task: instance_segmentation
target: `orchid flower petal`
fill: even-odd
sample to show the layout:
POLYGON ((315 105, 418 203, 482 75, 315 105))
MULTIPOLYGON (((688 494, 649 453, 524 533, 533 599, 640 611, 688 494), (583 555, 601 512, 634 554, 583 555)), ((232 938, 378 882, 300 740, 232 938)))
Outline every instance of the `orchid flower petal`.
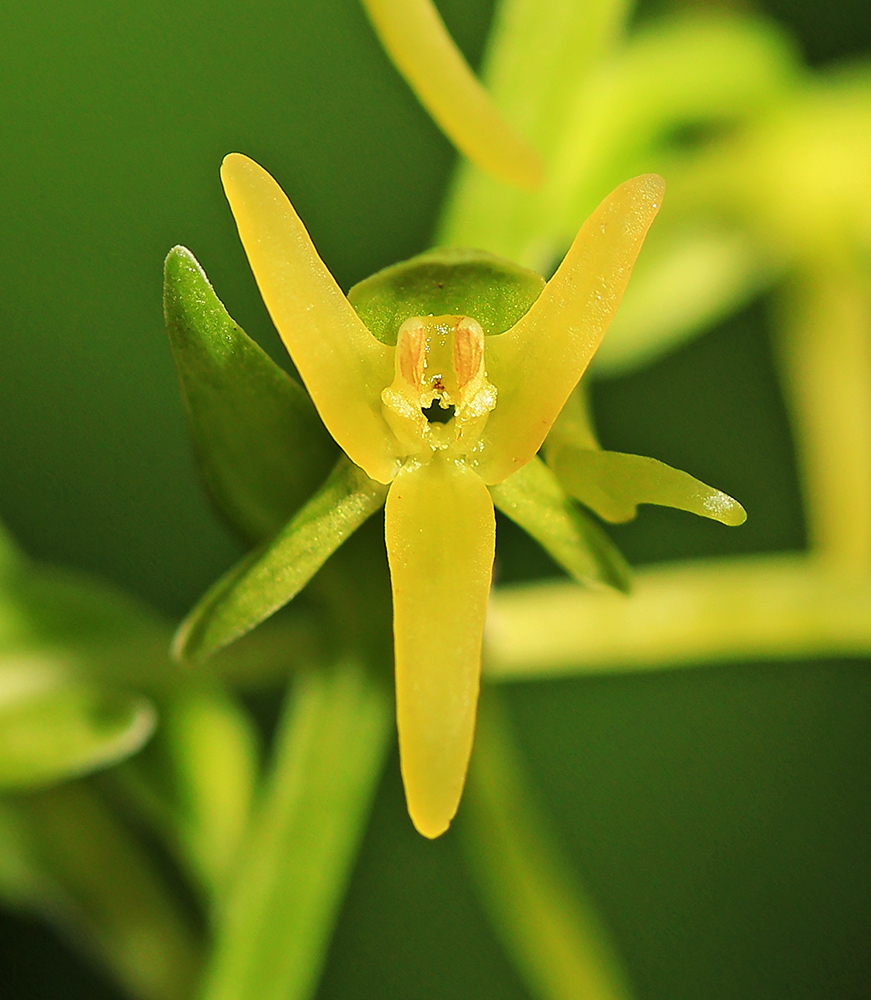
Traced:
POLYGON ((446 830, 458 808, 472 747, 481 666, 481 649, 495 547, 495 522, 492 499, 482 479, 466 465, 437 453, 427 464, 408 463, 390 487, 385 510, 385 530, 393 593, 397 714, 402 772, 410 816, 420 833, 434 839, 446 830))
POLYGON ((475 76, 451 37, 431 0, 363 0, 363 5, 387 53, 423 105, 451 141, 473 162, 496 177, 526 188, 534 188, 540 183, 543 171, 542 161, 531 145, 512 129, 475 76))
POLYGON ((527 313, 507 333, 487 339, 487 376, 499 390, 499 401, 484 430, 477 468, 488 484, 497 484, 534 457, 571 392, 585 370, 616 311, 647 232, 661 204, 665 182, 656 175, 643 175, 621 185, 604 200, 582 227, 563 262, 527 313))
POLYGON ((394 351, 375 339, 357 315, 317 253, 307 231, 277 182, 262 168, 242 154, 234 153, 225 158, 220 175, 247 255, 265 303, 283 341, 328 430, 350 458, 375 480, 387 484, 398 470, 395 441, 381 414, 381 392, 393 377, 394 351))
POLYGON ((631 587, 631 572, 623 556, 594 518, 571 501, 554 474, 537 456, 523 468, 490 489, 495 507, 511 519, 539 543, 557 563, 584 586, 599 587, 603 584, 628 593, 631 587))
POLYGON ((743 524, 747 515, 741 504, 720 490, 709 486, 687 473, 652 458, 615 452, 564 447, 557 447, 548 451, 548 459, 559 481, 570 494, 605 520, 614 523, 629 521, 636 516, 638 504, 644 503, 677 508, 733 526, 743 524))

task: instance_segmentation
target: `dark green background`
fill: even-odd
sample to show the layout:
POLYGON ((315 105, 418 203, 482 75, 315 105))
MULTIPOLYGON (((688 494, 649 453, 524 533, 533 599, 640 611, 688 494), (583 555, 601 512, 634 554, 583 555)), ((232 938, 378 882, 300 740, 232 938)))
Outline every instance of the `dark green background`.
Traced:
MULTIPOLYGON (((279 359, 282 352, 252 282, 217 178, 219 162, 228 150, 246 151, 280 178, 342 287, 426 247, 454 155, 383 57, 355 0, 265 0, 255 3, 191 0, 59 2, 0 6, 0 235, 0 306, 3 402, 0 412, 0 515, 33 555, 101 574, 176 616, 239 552, 199 492, 161 313, 161 267, 168 247, 183 242, 199 257, 231 313, 279 359)), ((866 663, 757 664, 670 674, 518 685, 509 694, 519 739, 567 846, 614 931, 642 1000, 795 1000, 870 996, 871 861, 868 845, 871 693, 866 663)), ((648 510, 614 535, 633 561, 801 547, 803 529, 789 433, 771 366, 763 302, 644 373, 595 388, 597 414, 605 445, 657 456, 733 493, 751 512, 747 526, 733 531, 671 511, 648 510)), ((526 994, 481 917, 454 833, 433 844, 415 835, 405 814, 395 757, 390 764, 333 946, 321 998, 522 998, 526 994)), ((0 927, 0 991, 3 997, 110 997, 111 989, 74 961, 46 931, 6 917, 0 927)), ((807 56, 816 63, 871 49, 871 18, 864 0, 769 0, 767 7, 799 33, 807 56)), ((473 62, 480 54, 491 4, 444 0, 438 6, 473 62)), ((521 533, 500 526, 499 570, 504 581, 552 571, 521 533)))

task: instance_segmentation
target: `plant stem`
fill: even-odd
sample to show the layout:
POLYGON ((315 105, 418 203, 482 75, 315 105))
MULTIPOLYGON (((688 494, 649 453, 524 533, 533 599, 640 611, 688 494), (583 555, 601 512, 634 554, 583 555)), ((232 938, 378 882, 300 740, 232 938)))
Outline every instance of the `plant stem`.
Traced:
POLYGON ((639 570, 629 597, 611 592, 590 592, 563 581, 505 589, 493 595, 485 640, 485 674, 491 680, 518 680, 551 676, 671 668, 718 662, 772 658, 866 655, 871 651, 871 580, 849 577, 814 559, 797 555, 758 557, 709 563, 681 564, 639 570))
POLYGON ((381 770, 391 729, 390 701, 386 692, 358 663, 345 661, 328 670, 301 671, 294 680, 277 738, 273 769, 241 853, 217 932, 213 955, 200 996, 203 1000, 303 1000, 314 993, 381 770))
POLYGON ((552 834, 542 806, 534 794, 513 743, 511 731, 495 691, 482 698, 475 752, 461 829, 465 834, 465 845, 487 911, 509 955, 525 979, 532 996, 544 1000, 627 1000, 631 996, 622 967, 591 902, 587 899, 571 866, 552 834))

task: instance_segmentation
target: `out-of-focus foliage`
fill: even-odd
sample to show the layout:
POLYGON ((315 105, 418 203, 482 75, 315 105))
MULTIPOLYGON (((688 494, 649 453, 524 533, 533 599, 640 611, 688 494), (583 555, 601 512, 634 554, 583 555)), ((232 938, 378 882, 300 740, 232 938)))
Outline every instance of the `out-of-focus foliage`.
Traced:
MULTIPOLYGON (((576 997, 583 982, 592 996, 792 998, 863 995, 871 861, 867 850, 869 585, 871 545, 871 242, 869 22, 847 4, 769 0, 765 14, 720 3, 438 3, 450 30, 485 79, 500 109, 545 159, 545 182, 537 194, 514 192, 461 163, 439 216, 453 153, 386 60, 355 0, 257 3, 146 0, 136 5, 5 6, 0 15, 0 113, 6 145, 2 261, 5 403, 0 412, 0 514, 30 557, 0 546, 0 892, 6 905, 0 959, 5 996, 188 998, 266 996, 576 997), (277 359, 284 358, 252 282, 216 181, 219 159, 236 148, 276 166, 343 288, 438 241, 473 245, 549 272, 600 197, 631 174, 657 170, 669 182, 665 206, 594 370, 592 409, 604 448, 657 456, 739 496, 750 518, 738 532, 653 507, 608 532, 568 505, 544 464, 530 464, 535 505, 507 492, 496 503, 534 536, 548 539, 553 562, 502 522, 486 669, 504 701, 485 703, 480 760, 454 834, 426 844, 409 827, 391 747, 389 593, 377 518, 331 557, 289 610, 201 668, 181 668, 167 657, 174 621, 241 554, 200 491, 170 354, 161 337, 160 260, 179 241, 193 247, 235 318, 277 359), (641 568, 632 597, 582 590, 561 572, 626 584, 615 541, 641 568), (590 567, 577 559, 578 536, 597 549, 590 567), (52 925, 65 945, 45 936, 28 914, 52 925)), ((228 318, 188 255, 170 257, 189 289, 168 308, 200 461, 220 511, 245 538, 263 540, 296 510, 291 552, 314 523, 305 502, 335 461, 328 438, 308 451, 282 416, 308 405, 228 318), (269 406, 250 382, 227 397, 217 369, 243 356, 267 379, 269 406), (251 493, 249 471, 285 467, 285 445, 301 462, 287 482, 270 475, 251 493), (198 354, 189 331, 206 317, 215 350, 198 354)), ((277 591, 297 590, 339 540, 319 536, 311 562, 290 569, 261 552, 259 565, 277 591)))

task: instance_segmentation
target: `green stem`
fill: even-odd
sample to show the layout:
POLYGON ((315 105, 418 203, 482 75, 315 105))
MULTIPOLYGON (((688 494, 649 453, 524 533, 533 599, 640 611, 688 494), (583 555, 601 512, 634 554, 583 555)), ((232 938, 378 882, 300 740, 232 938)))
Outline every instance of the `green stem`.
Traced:
POLYGON ((331 670, 300 672, 295 679, 279 731, 272 773, 241 852, 222 918, 218 922, 214 951, 200 996, 204 1000, 302 1000, 314 995, 339 908, 361 839, 389 741, 391 710, 387 692, 357 664, 344 661, 331 670))
POLYGON ((544 1000, 628 1000, 630 994, 622 967, 590 900, 586 897, 569 863, 554 840, 541 804, 536 799, 513 744, 512 735, 496 695, 492 691, 482 700, 476 744, 461 828, 465 833, 465 845, 484 903, 506 949, 526 981, 532 996, 544 1000))
POLYGON ((554 582, 507 589, 494 594, 488 621, 485 671, 490 680, 517 680, 537 677, 683 667, 705 663, 797 657, 867 655, 871 650, 871 579, 843 574, 808 556, 789 555, 659 567, 638 571, 630 597, 611 592, 589 592, 568 583, 554 582))
POLYGON ((871 335, 871 304, 867 276, 853 260, 826 260, 824 256, 792 282, 784 302, 777 346, 795 433, 811 544, 820 555, 846 571, 861 573, 871 570, 871 335))

